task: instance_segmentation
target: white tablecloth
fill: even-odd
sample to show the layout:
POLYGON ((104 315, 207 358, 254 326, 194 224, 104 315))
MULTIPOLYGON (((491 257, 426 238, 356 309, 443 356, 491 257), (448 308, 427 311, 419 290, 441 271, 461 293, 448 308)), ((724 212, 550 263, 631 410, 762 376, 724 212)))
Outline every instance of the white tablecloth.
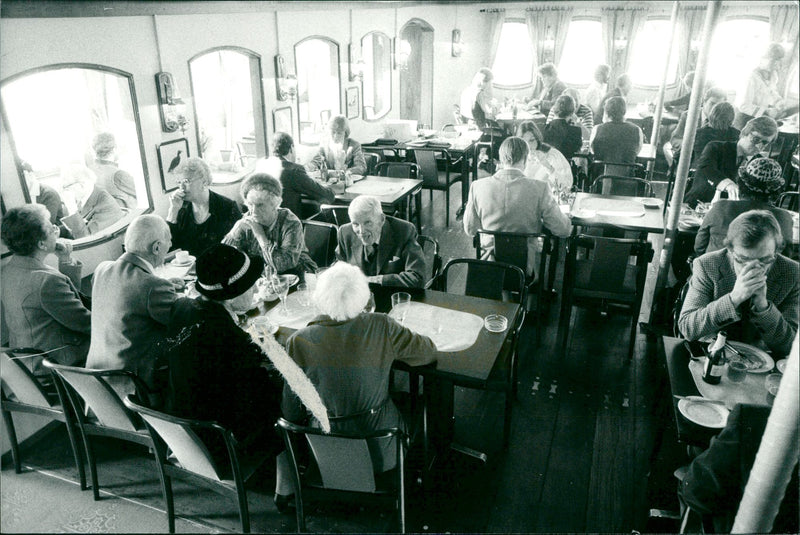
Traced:
POLYGON ((702 376, 706 358, 690 361, 689 368, 696 386, 701 395, 706 398, 724 401, 727 407, 732 408, 735 404, 740 403, 767 405, 766 397, 767 393, 765 386, 766 373, 747 373, 744 381, 740 383, 732 383, 727 376, 727 364, 725 368, 720 383, 716 385, 712 385, 703 381, 702 376))
MULTIPOLYGON (((416 333, 430 337, 436 346, 437 350, 443 352, 457 352, 471 347, 475 342, 483 326, 483 319, 473 314, 411 301, 403 323, 408 328, 416 333)), ((400 315, 394 309, 389 315, 400 321, 400 315)))

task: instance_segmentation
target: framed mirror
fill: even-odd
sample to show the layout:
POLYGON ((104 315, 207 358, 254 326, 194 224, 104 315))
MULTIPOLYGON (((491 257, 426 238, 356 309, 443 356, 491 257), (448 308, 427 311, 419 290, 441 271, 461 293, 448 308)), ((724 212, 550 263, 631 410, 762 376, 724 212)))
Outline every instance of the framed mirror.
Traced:
POLYGON ((19 177, 24 202, 38 202, 46 205, 51 213, 51 221, 62 227, 62 236, 74 239, 74 247, 78 249, 120 234, 134 216, 153 210, 137 103, 132 74, 99 64, 57 64, 25 71, 0 82, 0 111, 19 177))
POLYGON ((374 31, 368 33, 361 39, 362 59, 364 63, 362 87, 363 111, 363 118, 368 121, 375 121, 387 115, 391 109, 391 94, 392 90, 391 77, 391 41, 387 34, 380 32, 374 31))
POLYGON ((328 118, 341 114, 341 92, 339 44, 325 37, 311 36, 295 44, 294 50, 298 84, 297 100, 298 104, 299 140, 301 144, 313 145, 320 143, 328 118))
POLYGON ((256 159, 266 155, 266 129, 264 117, 261 65, 259 55, 246 49, 235 47, 219 47, 202 52, 189 60, 189 64, 199 155, 211 166, 214 183, 225 183, 234 182, 254 167, 256 159))

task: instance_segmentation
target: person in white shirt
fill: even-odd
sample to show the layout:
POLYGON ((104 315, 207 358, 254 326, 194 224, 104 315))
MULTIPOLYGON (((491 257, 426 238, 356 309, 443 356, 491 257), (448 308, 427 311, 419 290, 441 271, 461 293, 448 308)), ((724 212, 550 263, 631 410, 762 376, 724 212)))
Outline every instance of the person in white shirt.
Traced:
POLYGON ((602 121, 602 114, 600 110, 600 105, 604 97, 608 91, 608 82, 610 74, 610 66, 605 64, 599 64, 595 70, 593 80, 583 95, 583 103, 591 109, 595 120, 598 123, 602 121))
POLYGON ((798 111, 797 103, 791 103, 784 99, 778 88, 779 72, 786 53, 781 43, 772 43, 768 47, 757 68, 753 70, 747 79, 743 90, 737 92, 737 97, 735 103, 738 109, 733 126, 741 130, 750 119, 764 115, 777 119, 785 117, 798 111))
POLYGON ((484 128, 487 119, 493 119, 495 114, 492 106, 493 90, 493 74, 491 70, 487 68, 482 68, 474 75, 471 85, 462 92, 460 102, 460 112, 465 118, 474 120, 479 128, 484 128))

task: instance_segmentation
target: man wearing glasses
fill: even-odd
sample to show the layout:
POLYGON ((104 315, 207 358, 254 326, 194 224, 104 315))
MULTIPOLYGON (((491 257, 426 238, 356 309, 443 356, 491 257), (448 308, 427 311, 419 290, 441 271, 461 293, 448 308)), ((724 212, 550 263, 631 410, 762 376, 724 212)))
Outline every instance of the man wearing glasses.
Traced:
POLYGON ((777 136, 778 132, 778 126, 775 120, 766 116, 761 116, 747 122, 741 133, 737 142, 712 142, 708 143, 697 161, 696 171, 692 186, 683 200, 692 207, 696 206, 698 202, 711 202, 717 190, 727 193, 727 198, 737 199, 736 179, 739 167, 748 163, 751 159, 767 149, 777 136))
POLYGON ((695 260, 690 286, 680 314, 678 324, 681 332, 689 340, 711 340, 721 330, 726 330, 730 339, 764 347, 778 357, 788 355, 797 330, 800 307, 800 264, 779 254, 785 243, 776 217, 766 210, 751 210, 736 217, 729 226, 724 249, 705 254, 695 260))

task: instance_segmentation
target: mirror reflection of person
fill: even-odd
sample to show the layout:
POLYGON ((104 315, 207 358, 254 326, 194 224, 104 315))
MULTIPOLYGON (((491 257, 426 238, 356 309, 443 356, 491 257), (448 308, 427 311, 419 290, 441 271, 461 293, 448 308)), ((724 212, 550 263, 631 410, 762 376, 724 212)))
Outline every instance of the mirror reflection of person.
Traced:
POLYGON ((321 143, 318 151, 311 161, 306 164, 306 169, 310 171, 320 169, 324 160, 328 170, 347 171, 355 175, 365 175, 367 168, 361 145, 350 137, 350 128, 349 123, 343 114, 330 118, 328 125, 328 138, 326 142, 321 143))
POLYGON ((736 106, 738 110, 733 126, 740 129, 750 120, 755 117, 766 116, 779 119, 798 112, 797 102, 791 102, 783 98, 778 86, 782 65, 786 52, 781 43, 771 43, 766 50, 758 65, 747 78, 744 89, 737 92, 736 106))
MULTIPOLYGON (((18 164, 23 170, 26 183, 30 196, 36 203, 44 205, 47 209, 50 217, 50 222, 55 225, 61 225, 60 220, 67 215, 67 209, 62 200, 58 192, 53 188, 42 183, 35 177, 33 169, 30 163, 23 160, 18 164)), ((66 230, 62 226, 62 231, 66 230)))
POLYGON ((184 250, 197 257, 207 248, 219 243, 243 215, 235 201, 208 189, 212 180, 211 169, 204 160, 195 157, 183 160, 176 170, 179 187, 170 196, 170 203, 166 219, 171 231, 173 248, 184 250))
MULTIPOLYGON (((62 188, 72 196, 75 204, 75 213, 80 214, 84 221, 89 234, 93 234, 113 224, 123 218, 125 213, 113 197, 105 190, 97 186, 95 174, 87 167, 81 164, 70 164, 62 168, 61 174, 62 188)), ((75 238, 82 237, 76 235, 75 238)))
MULTIPOLYGON (((82 366, 88 353, 91 328, 91 315, 79 292, 82 264, 71 257, 72 246, 69 241, 59 240, 59 228, 50 221, 50 215, 44 206, 39 204, 28 204, 8 210, 2 221, 2 241, 13 254, 2 266, 2 342, 12 347, 26 347, 50 352, 47 356, 61 364, 82 366), (43 261, 51 254, 58 256, 58 270, 46 265, 43 261)), ((25 360, 35 374, 47 374, 40 366, 43 356, 25 360)))
POLYGON ((118 163, 117 144, 113 134, 109 132, 101 132, 96 135, 92 142, 92 148, 95 154, 95 159, 88 166, 97 175, 97 184, 108 192, 118 203, 123 208, 128 210, 137 209, 137 201, 136 190, 133 176, 123 170, 119 169, 118 163))

